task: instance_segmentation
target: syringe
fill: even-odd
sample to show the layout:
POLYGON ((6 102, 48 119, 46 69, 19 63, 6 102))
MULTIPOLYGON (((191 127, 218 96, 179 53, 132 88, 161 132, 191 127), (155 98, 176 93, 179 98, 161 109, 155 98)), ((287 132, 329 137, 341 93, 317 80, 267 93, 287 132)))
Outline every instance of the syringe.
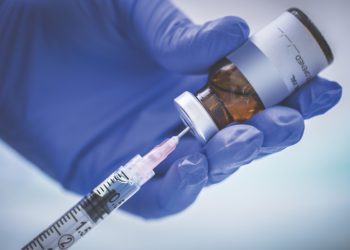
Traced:
POLYGON ((153 169, 163 161, 168 155, 174 151, 181 137, 189 131, 188 127, 180 133, 166 140, 154 148, 144 156, 137 155, 113 173, 106 179, 50 226, 21 249, 24 250, 33 250, 42 249, 46 250, 61 249, 66 249, 72 246, 78 240, 88 232, 115 209, 119 207, 137 192, 143 184, 153 177, 155 173, 153 169))

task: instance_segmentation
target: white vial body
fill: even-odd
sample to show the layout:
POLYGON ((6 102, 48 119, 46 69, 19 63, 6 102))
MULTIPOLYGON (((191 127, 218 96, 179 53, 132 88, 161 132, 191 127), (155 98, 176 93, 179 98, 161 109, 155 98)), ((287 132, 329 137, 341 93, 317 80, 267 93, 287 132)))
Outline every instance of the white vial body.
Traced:
POLYGON ((265 107, 269 107, 278 103, 284 99, 300 86, 309 81, 314 77, 329 64, 327 58, 318 41, 308 28, 296 16, 289 12, 284 13, 251 37, 245 44, 227 56, 228 59, 234 63, 247 79, 253 87, 257 93, 265 107))

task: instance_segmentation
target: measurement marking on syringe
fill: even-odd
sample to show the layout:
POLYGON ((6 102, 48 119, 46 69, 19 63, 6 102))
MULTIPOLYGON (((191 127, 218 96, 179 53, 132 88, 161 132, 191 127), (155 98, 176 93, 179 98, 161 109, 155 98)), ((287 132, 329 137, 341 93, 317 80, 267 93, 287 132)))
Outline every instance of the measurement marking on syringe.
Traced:
POLYGON ((39 245, 41 249, 45 249, 44 248, 38 239, 36 239, 32 241, 25 246, 24 249, 30 249, 28 248, 33 249, 35 248, 33 247, 37 247, 37 242, 38 244, 39 245))
POLYGON ((38 243, 43 250, 44 248, 38 239, 38 243))
POLYGON ((58 230, 54 224, 53 227, 58 234, 60 237, 61 235, 61 234, 58 230))
POLYGON ((77 222, 78 221, 72 212, 72 210, 68 213, 70 213, 73 219, 77 222))
POLYGON ((105 182, 103 185, 109 193, 109 191, 110 191, 108 187, 109 186, 106 186, 105 182))
MULTIPOLYGON (((41 249, 45 249, 44 248, 40 242, 39 239, 37 239, 33 241, 32 244, 36 247, 37 246, 36 241, 38 244, 41 248, 41 249)), ((33 249, 32 245, 29 246, 33 249)))
MULTIPOLYGON (((90 200, 89 198, 86 199, 87 203, 89 203, 91 207, 95 210, 95 206, 94 205, 90 200)), ((99 216, 98 217, 102 219, 103 219, 103 215, 99 213, 98 212, 99 216)))
POLYGON ((77 215, 78 213, 78 211, 77 213, 75 209, 77 209, 79 211, 81 211, 80 205, 79 205, 75 207, 74 210, 77 215))
POLYGON ((57 220, 56 226, 57 225, 59 227, 61 227, 62 224, 63 226, 62 219, 61 217, 58 222, 57 220), (61 226, 60 224, 61 222, 61 226))

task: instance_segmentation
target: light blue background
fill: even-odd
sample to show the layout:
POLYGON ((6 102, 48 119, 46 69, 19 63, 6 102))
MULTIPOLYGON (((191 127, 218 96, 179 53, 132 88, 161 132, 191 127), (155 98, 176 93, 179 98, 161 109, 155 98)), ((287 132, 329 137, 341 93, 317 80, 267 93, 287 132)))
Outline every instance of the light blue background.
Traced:
MULTIPOLYGON (((280 153, 255 162, 245 167, 223 183, 205 189, 195 204, 185 211, 175 216, 156 221, 146 221, 121 212, 115 213, 75 245, 74 249, 350 249, 350 134, 349 130, 350 112, 349 68, 350 53, 349 16, 350 2, 345 0, 307 1, 254 0, 249 1, 209 0, 177 0, 176 2, 195 22, 200 23, 226 15, 239 15, 248 21, 253 31, 258 30, 289 7, 294 6, 301 8, 320 26, 330 42, 335 52, 335 63, 321 74, 343 84, 343 98, 336 108, 323 116, 307 121, 305 135, 300 143, 280 153)), ((1 193, 0 210, 0 249, 18 249, 79 200, 78 196, 66 192, 56 183, 49 179, 5 145, 0 142, 0 165, 1 169, 0 182, 1 193)))

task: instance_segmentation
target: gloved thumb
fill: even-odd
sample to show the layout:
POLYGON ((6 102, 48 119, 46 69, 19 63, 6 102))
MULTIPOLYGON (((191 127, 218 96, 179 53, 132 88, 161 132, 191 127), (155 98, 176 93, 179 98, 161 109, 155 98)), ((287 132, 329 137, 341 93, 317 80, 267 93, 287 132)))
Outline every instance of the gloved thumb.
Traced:
POLYGON ((153 54, 155 58, 161 65, 170 70, 185 73, 204 73, 213 64, 243 43, 247 38, 249 31, 248 26, 238 17, 230 16, 208 22, 200 27, 192 24, 188 24, 181 27, 172 27, 172 23, 168 24, 168 30, 154 39, 152 46, 153 54))
POLYGON ((207 71, 210 66, 236 48, 242 44, 247 38, 249 34, 249 29, 246 23, 238 17, 230 16, 208 22, 203 25, 195 25, 178 9, 168 1, 160 0, 149 0, 145 1, 138 1, 133 6, 132 17, 134 29, 139 38, 146 47, 146 51, 162 66, 172 71, 183 73, 203 73, 207 71))

